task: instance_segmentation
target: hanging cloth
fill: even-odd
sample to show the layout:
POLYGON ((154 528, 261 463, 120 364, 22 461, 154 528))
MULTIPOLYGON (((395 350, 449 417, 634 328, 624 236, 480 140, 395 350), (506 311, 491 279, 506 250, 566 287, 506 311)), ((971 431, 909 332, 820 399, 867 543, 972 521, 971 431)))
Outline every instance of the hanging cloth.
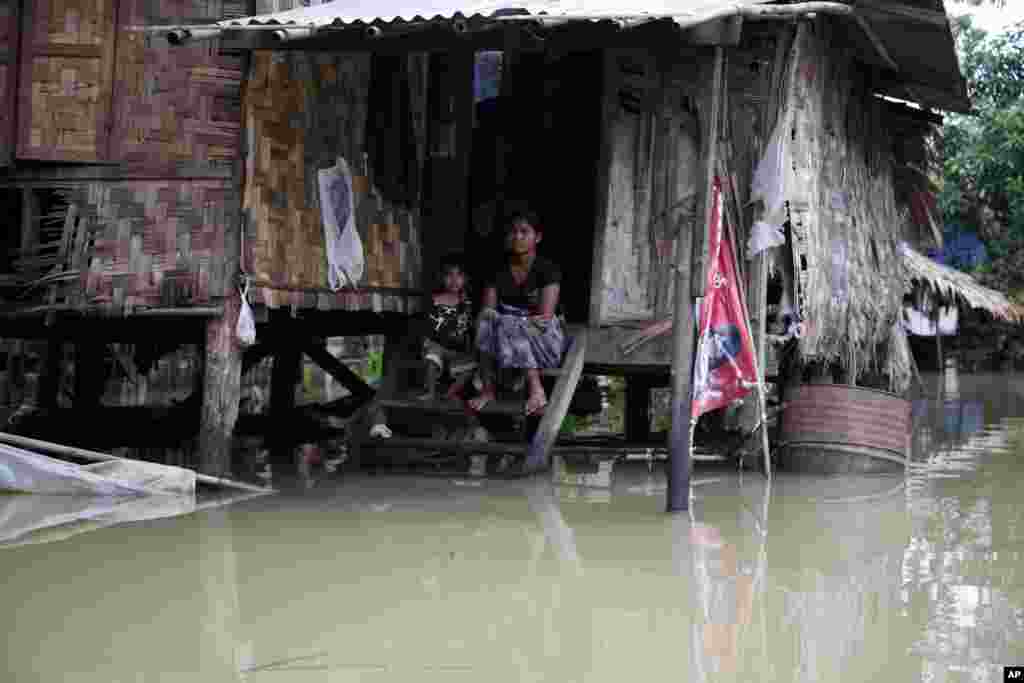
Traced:
POLYGON ((362 244, 355 223, 355 208, 351 172, 344 158, 338 157, 336 167, 318 171, 319 193, 325 237, 326 254, 328 263, 328 286, 335 291, 346 285, 355 287, 362 278, 365 264, 362 244))

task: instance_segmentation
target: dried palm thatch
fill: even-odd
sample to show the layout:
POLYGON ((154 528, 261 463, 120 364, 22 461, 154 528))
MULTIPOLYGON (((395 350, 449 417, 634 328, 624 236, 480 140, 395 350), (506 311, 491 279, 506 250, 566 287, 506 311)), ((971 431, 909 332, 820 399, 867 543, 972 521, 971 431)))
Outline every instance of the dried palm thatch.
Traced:
POLYGON ((908 293, 916 286, 925 286, 941 299, 960 302, 972 308, 985 310, 998 318, 1013 322, 1024 322, 1024 309, 1012 303, 1001 293, 983 286, 968 274, 953 269, 940 264, 915 251, 905 244, 900 244, 905 272, 905 286, 908 293))
POLYGON ((791 133, 790 153, 794 183, 788 193, 798 306, 808 325, 799 347, 802 359, 840 364, 854 382, 862 373, 891 370, 892 330, 898 319, 904 287, 897 237, 893 227, 906 225, 908 218, 896 203, 891 160, 891 144, 882 102, 872 96, 871 84, 856 68, 849 54, 836 46, 829 22, 821 21, 800 29, 792 51, 793 75, 788 96, 786 125, 791 133))

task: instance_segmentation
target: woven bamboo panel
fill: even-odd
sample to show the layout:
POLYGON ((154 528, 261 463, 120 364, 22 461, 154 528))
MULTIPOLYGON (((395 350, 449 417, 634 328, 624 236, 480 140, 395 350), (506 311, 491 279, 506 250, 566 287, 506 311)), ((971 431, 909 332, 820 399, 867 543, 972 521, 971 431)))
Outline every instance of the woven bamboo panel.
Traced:
POLYGON ((32 60, 32 90, 28 144, 33 149, 58 149, 68 158, 99 158, 103 156, 97 122, 102 120, 107 105, 101 99, 101 87, 103 63, 99 59, 79 58, 43 57, 32 60))
POLYGON ((206 303, 227 293, 229 275, 223 268, 226 232, 237 228, 238 197, 232 181, 166 181, 92 183, 78 190, 84 217, 92 229, 94 241, 87 270, 82 276, 86 303, 110 307, 117 310, 139 306, 180 306, 206 303))
POLYGON ((273 307, 282 306, 347 309, 407 310, 402 292, 331 293, 327 288, 327 261, 317 184, 317 170, 334 165, 338 155, 346 158, 352 171, 357 206, 356 223, 363 243, 366 266, 361 286, 388 288, 410 288, 419 284, 419 218, 414 212, 396 206, 377 192, 370 192, 363 153, 369 76, 369 58, 364 55, 315 55, 259 52, 254 53, 244 107, 249 144, 244 205, 248 213, 245 261, 247 271, 267 287, 256 293, 256 300, 273 307))
POLYGON ((88 161, 108 158, 108 130, 115 35, 113 0, 37 0, 26 5, 27 39, 22 42, 21 77, 18 100, 19 114, 18 156, 29 159, 88 161))
MULTIPOLYGON (((212 169, 228 169, 238 157, 240 148, 242 61, 241 57, 222 54, 214 45, 204 42, 172 49, 161 39, 139 32, 121 31, 118 36, 116 75, 114 133, 112 139, 112 156, 136 172, 202 175, 212 169)), ((179 0, 133 0, 121 3, 121 25, 204 22, 213 17, 235 16, 244 9, 245 0, 209 0, 186 2, 179 0)))

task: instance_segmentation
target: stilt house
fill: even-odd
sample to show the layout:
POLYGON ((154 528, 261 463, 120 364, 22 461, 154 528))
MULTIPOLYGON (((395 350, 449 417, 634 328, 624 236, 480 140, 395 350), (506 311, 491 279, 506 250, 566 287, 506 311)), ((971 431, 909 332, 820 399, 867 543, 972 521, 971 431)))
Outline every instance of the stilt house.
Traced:
POLYGON ((913 208, 926 184, 910 171, 944 110, 966 111, 969 106, 942 0, 807 2, 675 0, 629 9, 602 2, 469 5, 329 2, 286 8, 286 0, 36 0, 0 0, 0 179, 6 219, 1 257, 6 323, 17 335, 73 341, 134 334, 205 345, 202 419, 207 468, 216 469, 214 451, 235 425, 242 352, 235 339, 240 287, 247 284, 258 322, 258 341, 245 364, 272 353, 282 387, 294 382, 300 352, 316 353, 330 334, 401 334, 407 316, 417 311, 442 255, 461 249, 482 265, 501 245, 502 216, 524 202, 540 213, 546 229, 541 251, 563 266, 562 302, 569 324, 589 331, 584 371, 626 375, 630 384, 629 437, 647 438, 647 390, 668 381, 673 352, 670 335, 630 350, 639 329, 672 315, 678 292, 690 300, 702 295, 706 198, 713 176, 723 180, 727 221, 741 254, 764 208, 750 199, 753 175, 775 135, 785 150, 786 242, 751 259, 741 258, 756 339, 763 349, 769 299, 788 300, 807 326, 798 348, 804 360, 839 361, 854 379, 870 368, 885 369, 904 289, 899 242, 928 243, 935 238, 929 220, 913 208), (316 175, 342 157, 352 171, 357 220, 366 266, 361 282, 332 290, 316 175))

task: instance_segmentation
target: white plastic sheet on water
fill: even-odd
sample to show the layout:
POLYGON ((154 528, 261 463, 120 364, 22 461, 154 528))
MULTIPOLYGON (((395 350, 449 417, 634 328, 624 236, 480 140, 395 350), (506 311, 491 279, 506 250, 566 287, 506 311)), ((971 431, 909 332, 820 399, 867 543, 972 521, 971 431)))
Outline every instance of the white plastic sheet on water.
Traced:
POLYGON ((153 463, 128 460, 114 460, 81 466, 8 445, 0 445, 0 491, 54 495, 101 496, 149 496, 158 495, 195 496, 196 474, 192 470, 153 463))
POLYGON ((53 542, 63 540, 82 533, 117 524, 172 517, 193 512, 196 508, 195 496, 98 497, 89 496, 0 495, 0 547, 53 542))

